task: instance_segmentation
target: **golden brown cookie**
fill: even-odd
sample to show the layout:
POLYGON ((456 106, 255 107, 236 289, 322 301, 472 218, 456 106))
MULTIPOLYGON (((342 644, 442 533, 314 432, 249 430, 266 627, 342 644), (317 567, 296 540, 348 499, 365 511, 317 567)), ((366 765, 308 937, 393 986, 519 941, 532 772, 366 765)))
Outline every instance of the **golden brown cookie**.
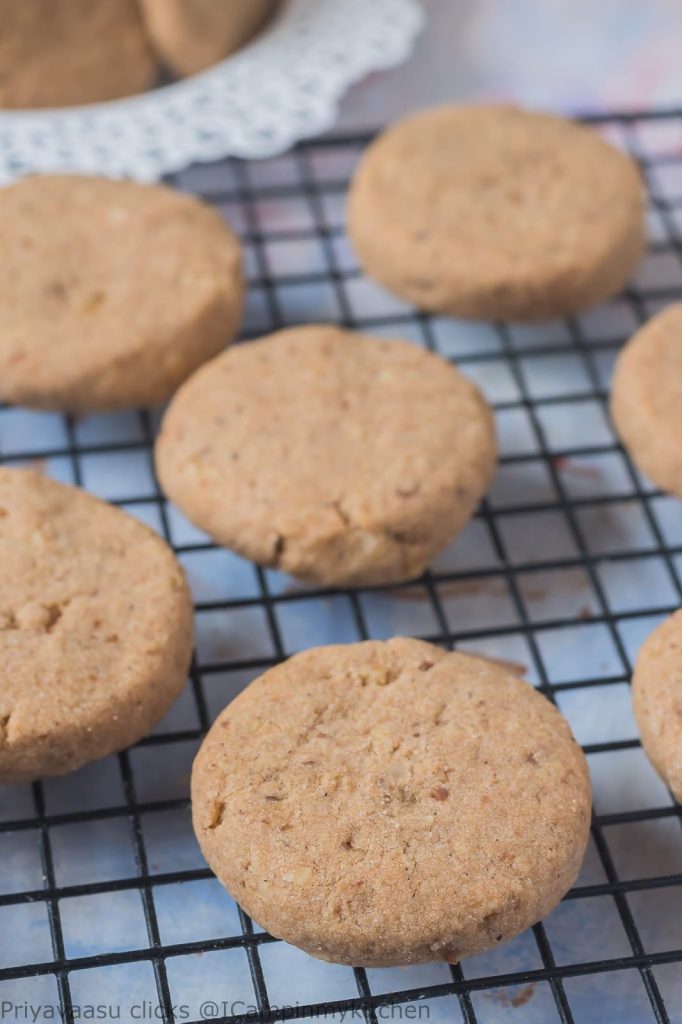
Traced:
POLYGON ((199 200, 164 187, 78 176, 36 176, 0 190, 0 396, 11 402, 40 408, 81 412, 154 404, 164 401, 197 366, 217 353, 231 340, 240 319, 243 289, 239 243, 220 216, 199 200))
POLYGON ((64 773, 123 748, 141 738, 168 710, 185 683, 192 648, 192 608, 182 572, 169 547, 151 530, 127 514, 84 493, 28 470, 0 468, 0 755, 0 782, 20 782, 64 773))
POLYGON ((680 442, 680 418, 682 406, 682 304, 674 304, 657 315, 634 335, 621 351, 616 362, 612 386, 611 413, 617 432, 639 469, 662 489, 682 497, 682 446, 680 442))
POLYGON ((635 163, 586 127, 552 116, 501 106, 445 106, 414 115, 390 127, 369 148, 359 166, 350 190, 348 218, 349 235, 367 272, 398 295, 422 308, 473 318, 529 321, 569 314, 596 304, 621 289, 642 254, 644 242, 643 191, 635 163))
POLYGON ((303 579, 328 584, 380 583, 412 577, 467 523, 488 486, 495 464, 496 448, 491 411, 475 387, 444 360, 408 342, 382 340, 323 325, 293 328, 232 349, 198 371, 175 396, 165 417, 156 450, 157 469, 164 490, 191 520, 222 544, 260 564, 277 567, 303 579))
POLYGON ((644 749, 655 769, 670 788, 678 801, 682 801, 682 611, 678 611, 663 622, 650 634, 639 652, 632 681, 634 710, 644 749))
POLYGON ((153 83, 159 67, 147 41, 135 0, 0 0, 0 107, 11 108, 51 107, 95 103, 143 91, 153 83))
POLYGON ((277 7, 279 0, 141 0, 141 8, 152 43, 166 64, 179 75, 190 76, 216 63, 243 46, 261 29, 277 7))
POLYGON ((561 714, 542 696, 498 666, 414 640, 400 639, 312 649, 293 657, 257 679, 219 716, 198 754, 191 779, 195 832, 209 865, 236 900, 268 931, 323 959, 355 965, 386 966, 434 960, 458 961, 510 938, 547 914, 575 881, 586 845, 590 818, 590 787, 586 761, 561 714))

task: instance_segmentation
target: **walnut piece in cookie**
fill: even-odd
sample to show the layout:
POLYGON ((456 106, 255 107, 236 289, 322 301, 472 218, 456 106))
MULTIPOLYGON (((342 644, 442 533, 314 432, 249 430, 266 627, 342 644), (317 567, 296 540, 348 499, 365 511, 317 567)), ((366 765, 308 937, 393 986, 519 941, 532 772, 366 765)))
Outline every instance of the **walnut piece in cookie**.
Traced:
POLYGON ((236 900, 269 932, 324 960, 362 966, 390 966, 434 960, 456 961, 491 948, 539 920, 555 906, 576 878, 588 838, 591 799, 587 763, 564 718, 542 695, 498 666, 409 638, 310 649, 273 668, 247 687, 216 720, 196 758, 191 782, 195 832, 209 865, 236 900))
POLYGON ((192 608, 183 573, 170 548, 154 532, 133 517, 86 494, 29 470, 0 468, 0 754, 0 782, 22 782, 65 773, 138 741, 168 710, 186 681, 192 646, 192 608))
POLYGON ((497 456, 492 412, 474 385, 444 360, 411 343, 377 339, 323 324, 286 330, 228 351, 197 372, 178 392, 166 413, 156 448, 156 463, 161 485, 186 515, 219 542, 261 565, 275 566, 302 579, 325 584, 383 583, 415 576, 466 525, 490 483, 497 456))

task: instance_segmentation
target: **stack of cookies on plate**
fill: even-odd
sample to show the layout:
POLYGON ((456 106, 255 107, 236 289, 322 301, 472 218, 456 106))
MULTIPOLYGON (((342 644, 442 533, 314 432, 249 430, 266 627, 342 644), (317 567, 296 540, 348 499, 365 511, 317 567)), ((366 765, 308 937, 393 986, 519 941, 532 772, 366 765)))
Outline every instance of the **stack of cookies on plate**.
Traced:
MULTIPOLYGON (((163 187, 74 177, 33 177, 0 191, 0 394, 6 401, 81 414, 170 401, 155 450, 159 482, 170 499, 219 544, 320 587, 381 585, 416 577, 465 525, 488 490, 497 462, 493 415, 481 393, 451 363, 405 340, 373 338, 325 324, 295 327, 226 350, 239 328, 244 293, 239 244, 224 220, 199 201, 163 187)), ((306 650, 256 679, 217 719, 197 757, 191 783, 195 829, 208 862, 236 899, 267 929, 322 958, 351 964, 388 965, 439 959, 454 962, 511 937, 546 914, 574 883, 587 842, 591 799, 586 761, 561 715, 550 702, 500 665, 406 638, 306 650)), ((421 309, 459 317, 523 321, 570 315, 610 297, 626 283, 644 249, 643 192, 635 164, 583 125, 506 107, 444 107, 397 123, 371 145, 355 176, 348 203, 349 235, 368 274, 421 309)), ((175 556, 156 535, 121 511, 28 470, 1 469, 0 488, 0 780, 11 783, 68 771, 135 741, 165 712, 183 685, 191 656, 192 608, 175 556)), ((614 420, 636 462, 662 486, 682 496, 682 467, 673 427, 682 389, 682 312, 673 308, 649 325, 622 351, 614 386, 614 420)), ((682 619, 672 618, 646 643, 635 677, 635 706, 647 752, 678 796, 682 794, 682 619)), ((148 19, 174 6, 146 1, 148 19)))
POLYGON ((164 72, 178 78, 198 73, 238 50, 255 36, 274 14, 279 0, 0 0, 0 108, 45 108, 97 103, 142 92, 158 82, 164 72))

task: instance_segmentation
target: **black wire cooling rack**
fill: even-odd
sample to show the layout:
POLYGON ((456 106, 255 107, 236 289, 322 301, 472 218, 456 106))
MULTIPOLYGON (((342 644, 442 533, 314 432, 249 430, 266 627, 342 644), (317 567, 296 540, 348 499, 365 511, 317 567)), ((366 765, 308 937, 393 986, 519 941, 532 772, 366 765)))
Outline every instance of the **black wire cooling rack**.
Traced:
POLYGON ((655 624, 682 602, 682 516, 679 505, 643 482, 610 431, 607 413, 609 376, 615 354, 626 337, 661 306, 682 297, 682 112, 595 117, 595 126, 639 159, 649 186, 650 254, 624 295, 586 316, 533 328, 467 324, 416 313, 368 282, 358 270, 343 234, 343 196, 366 137, 338 137, 304 143, 287 156, 263 163, 222 162, 188 169, 170 182, 202 196, 223 211, 244 238, 250 284, 245 337, 304 320, 329 320, 376 333, 407 337, 449 357, 481 384, 496 408, 503 455, 497 480, 483 508, 462 536, 419 581, 377 590, 335 591, 306 589, 218 550, 165 502, 153 477, 151 451, 157 418, 146 411, 82 421, 0 407, 0 460, 10 465, 37 461, 57 477, 86 487, 151 523, 171 542, 188 572, 196 600, 198 644, 188 689, 168 719, 137 747, 64 779, 0 791, 0 1020, 77 1019, 97 1010, 103 1020, 262 1020, 325 1015, 337 1020, 422 1019, 473 1022, 670 1022, 682 1020, 682 812, 645 760, 631 715, 627 684, 636 647, 655 624), (497 951, 461 964, 377 971, 322 965, 266 935, 222 893, 198 855, 189 827, 188 779, 192 756, 212 718, 249 679, 302 646, 402 633, 503 659, 558 703, 585 748, 594 779, 595 810, 586 864, 576 886, 547 920, 497 951))

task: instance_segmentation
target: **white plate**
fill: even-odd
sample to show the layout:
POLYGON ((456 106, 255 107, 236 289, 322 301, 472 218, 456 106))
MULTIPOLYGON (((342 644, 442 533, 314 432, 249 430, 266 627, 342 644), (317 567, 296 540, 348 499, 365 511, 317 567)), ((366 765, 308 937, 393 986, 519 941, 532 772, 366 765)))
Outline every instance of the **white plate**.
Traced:
POLYGON ((239 53, 197 76, 129 98, 91 106, 0 113, 0 184, 30 172, 75 172, 127 176, 150 182, 197 161, 210 161, 230 155, 251 158, 271 156, 289 149, 297 140, 326 131, 334 122, 340 98, 351 84, 371 71, 395 65, 407 57, 424 18, 416 0, 290 0, 270 28, 239 53))

